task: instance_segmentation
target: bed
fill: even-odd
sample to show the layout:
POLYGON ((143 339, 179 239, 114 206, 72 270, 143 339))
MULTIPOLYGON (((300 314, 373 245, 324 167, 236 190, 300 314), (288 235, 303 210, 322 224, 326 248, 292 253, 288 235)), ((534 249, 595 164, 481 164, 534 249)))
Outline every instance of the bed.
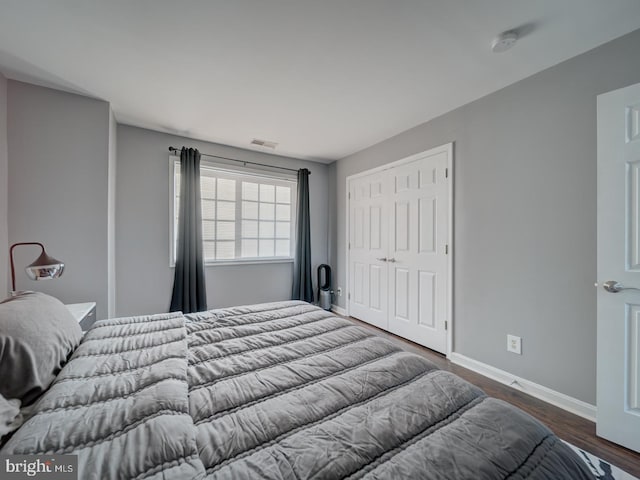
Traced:
POLYGON ((512 405, 489 397, 471 384, 361 327, 304 302, 291 301, 213 310, 196 314, 163 314, 98 321, 84 336, 52 383, 33 405, 29 417, 0 450, 1 454, 78 454, 79 479, 153 478, 278 479, 396 478, 459 479, 582 479, 593 478, 581 460, 545 426, 512 405))

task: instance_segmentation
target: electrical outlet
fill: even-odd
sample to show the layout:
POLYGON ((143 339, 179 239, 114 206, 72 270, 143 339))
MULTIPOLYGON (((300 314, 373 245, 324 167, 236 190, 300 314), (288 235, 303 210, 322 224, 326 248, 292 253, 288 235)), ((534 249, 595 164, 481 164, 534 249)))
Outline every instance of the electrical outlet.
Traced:
POLYGON ((337 287, 336 292, 337 296, 342 296, 342 287, 337 287))
POLYGON ((520 355, 522 354, 522 343, 521 337, 516 336, 508 334, 507 337, 507 351, 520 355))

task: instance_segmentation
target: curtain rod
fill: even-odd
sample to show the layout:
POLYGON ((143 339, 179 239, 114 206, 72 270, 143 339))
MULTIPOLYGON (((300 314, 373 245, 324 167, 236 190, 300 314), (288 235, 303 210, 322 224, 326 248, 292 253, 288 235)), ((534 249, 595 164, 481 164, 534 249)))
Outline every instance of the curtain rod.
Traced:
MULTIPOLYGON (((298 173, 298 170, 285 167, 278 166, 248 161, 235 159, 211 154, 201 153, 202 156, 204 156, 242 163, 245 165, 254 165, 285 170, 298 173)), ((168 148, 170 152, 179 152, 182 150, 172 146, 169 146, 168 148)))

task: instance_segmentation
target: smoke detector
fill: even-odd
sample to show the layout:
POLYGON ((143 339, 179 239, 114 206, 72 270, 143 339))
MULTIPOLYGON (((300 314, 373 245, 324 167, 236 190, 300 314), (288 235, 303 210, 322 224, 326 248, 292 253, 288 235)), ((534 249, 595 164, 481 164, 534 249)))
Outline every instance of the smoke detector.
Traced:
POLYGON ((513 47, 518 40, 518 36, 517 32, 513 31, 508 31, 500 34, 493 40, 492 45, 492 49, 493 53, 501 53, 506 51, 513 47))
POLYGON ((253 139, 249 144, 254 145, 272 149, 275 149, 278 144, 277 142, 267 141, 268 140, 253 139))

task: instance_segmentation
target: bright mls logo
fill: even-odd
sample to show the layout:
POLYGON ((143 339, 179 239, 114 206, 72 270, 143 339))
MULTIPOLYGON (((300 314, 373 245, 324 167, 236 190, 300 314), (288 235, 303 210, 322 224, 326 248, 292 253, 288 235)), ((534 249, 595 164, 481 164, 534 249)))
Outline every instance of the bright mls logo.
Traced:
POLYGON ((0 480, 36 479, 65 480, 78 480, 77 470, 78 460, 77 455, 0 455, 0 480))

